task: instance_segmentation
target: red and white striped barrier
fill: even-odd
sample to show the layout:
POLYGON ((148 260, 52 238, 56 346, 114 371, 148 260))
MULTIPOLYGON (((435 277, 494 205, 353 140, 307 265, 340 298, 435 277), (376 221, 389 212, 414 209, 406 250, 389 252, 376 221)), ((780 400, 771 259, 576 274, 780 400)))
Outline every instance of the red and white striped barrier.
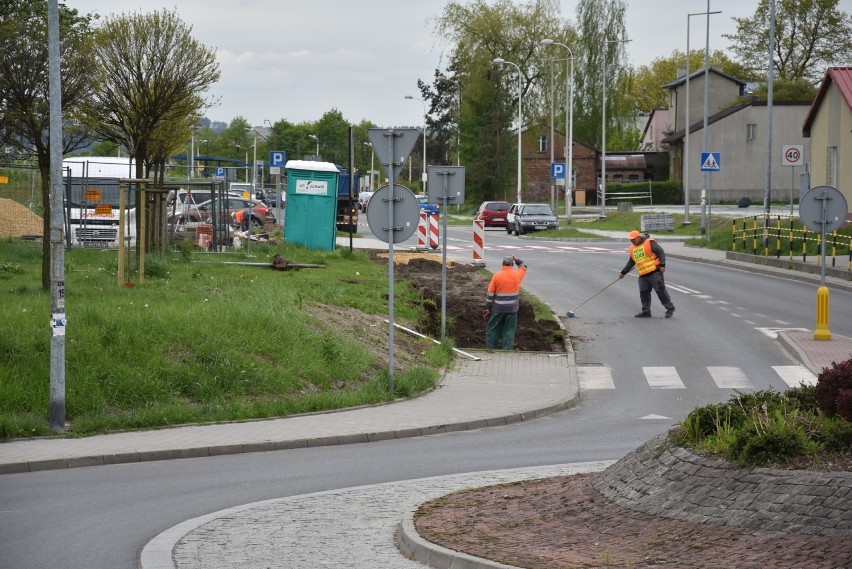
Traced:
POLYGON ((473 266, 485 266, 484 255, 484 220, 473 220, 473 266))
POLYGON ((439 214, 433 214, 429 216, 429 244, 432 249, 437 249, 439 245, 439 214))
POLYGON ((427 249, 427 217, 428 217, 426 213, 421 212, 419 216, 419 220, 418 224, 417 233, 418 238, 417 241, 417 249, 427 249))

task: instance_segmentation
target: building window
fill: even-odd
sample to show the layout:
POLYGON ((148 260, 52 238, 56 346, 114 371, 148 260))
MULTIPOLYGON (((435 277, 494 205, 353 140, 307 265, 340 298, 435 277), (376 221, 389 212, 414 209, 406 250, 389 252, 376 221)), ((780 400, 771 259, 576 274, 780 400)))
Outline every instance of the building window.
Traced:
POLYGON ((837 177, 837 146, 827 147, 826 172, 826 185, 836 187, 837 177))
POLYGON ((757 125, 755 124, 748 124, 746 125, 747 129, 747 140, 755 140, 756 138, 757 129, 757 125))
POLYGON ((538 140, 538 152, 542 153, 546 152, 548 148, 547 144, 548 144, 547 136, 540 136, 538 140))

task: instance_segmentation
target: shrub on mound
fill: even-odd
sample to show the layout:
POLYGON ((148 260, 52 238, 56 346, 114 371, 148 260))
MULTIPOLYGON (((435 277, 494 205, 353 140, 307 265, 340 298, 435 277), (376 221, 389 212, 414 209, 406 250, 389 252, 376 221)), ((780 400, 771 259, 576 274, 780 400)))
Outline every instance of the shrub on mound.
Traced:
POLYGON ((830 417, 837 415, 848 421, 852 421, 852 358, 840 363, 832 362, 832 367, 823 369, 819 376, 815 392, 816 405, 826 415, 830 417))

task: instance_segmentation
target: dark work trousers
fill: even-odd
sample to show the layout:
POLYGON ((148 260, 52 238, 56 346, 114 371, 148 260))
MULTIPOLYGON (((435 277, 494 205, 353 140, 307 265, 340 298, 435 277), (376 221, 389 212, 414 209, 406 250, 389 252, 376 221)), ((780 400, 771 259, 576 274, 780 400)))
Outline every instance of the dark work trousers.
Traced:
POLYGON ((665 287, 663 272, 657 271, 638 277, 641 304, 643 313, 651 313, 651 291, 654 290, 663 306, 668 309, 674 306, 665 287))
POLYGON ((489 349, 498 349, 498 340, 502 338, 502 350, 513 350, 517 319, 517 312, 507 313, 502 313, 492 312, 487 325, 486 336, 486 347, 489 349))

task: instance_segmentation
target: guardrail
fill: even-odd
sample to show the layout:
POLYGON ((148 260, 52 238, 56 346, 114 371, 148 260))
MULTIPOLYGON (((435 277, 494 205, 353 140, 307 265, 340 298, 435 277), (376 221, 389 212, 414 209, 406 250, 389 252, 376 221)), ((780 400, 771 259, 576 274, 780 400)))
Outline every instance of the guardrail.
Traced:
MULTIPOLYGON (((649 205, 653 205, 653 198, 651 181, 647 181, 647 191, 639 191, 619 192, 613 191, 607 193, 605 198, 606 202, 617 202, 639 200, 643 200, 647 199, 649 205)), ((603 198, 602 192, 600 188, 597 189, 597 203, 600 204, 603 198)), ((645 185, 645 182, 638 182, 637 186, 640 184, 645 185)))
MULTIPOLYGON (((797 217, 786 215, 759 214, 734 220, 732 224, 732 250, 747 253, 766 256, 774 256, 780 259, 783 254, 791 260, 801 255, 801 261, 808 262, 808 255, 817 257, 821 256, 822 238, 821 233, 810 231, 801 224, 797 217)), ((838 258, 847 258, 847 270, 852 271, 852 236, 834 231, 826 235, 826 258, 831 258, 831 266, 836 268, 838 258)))

